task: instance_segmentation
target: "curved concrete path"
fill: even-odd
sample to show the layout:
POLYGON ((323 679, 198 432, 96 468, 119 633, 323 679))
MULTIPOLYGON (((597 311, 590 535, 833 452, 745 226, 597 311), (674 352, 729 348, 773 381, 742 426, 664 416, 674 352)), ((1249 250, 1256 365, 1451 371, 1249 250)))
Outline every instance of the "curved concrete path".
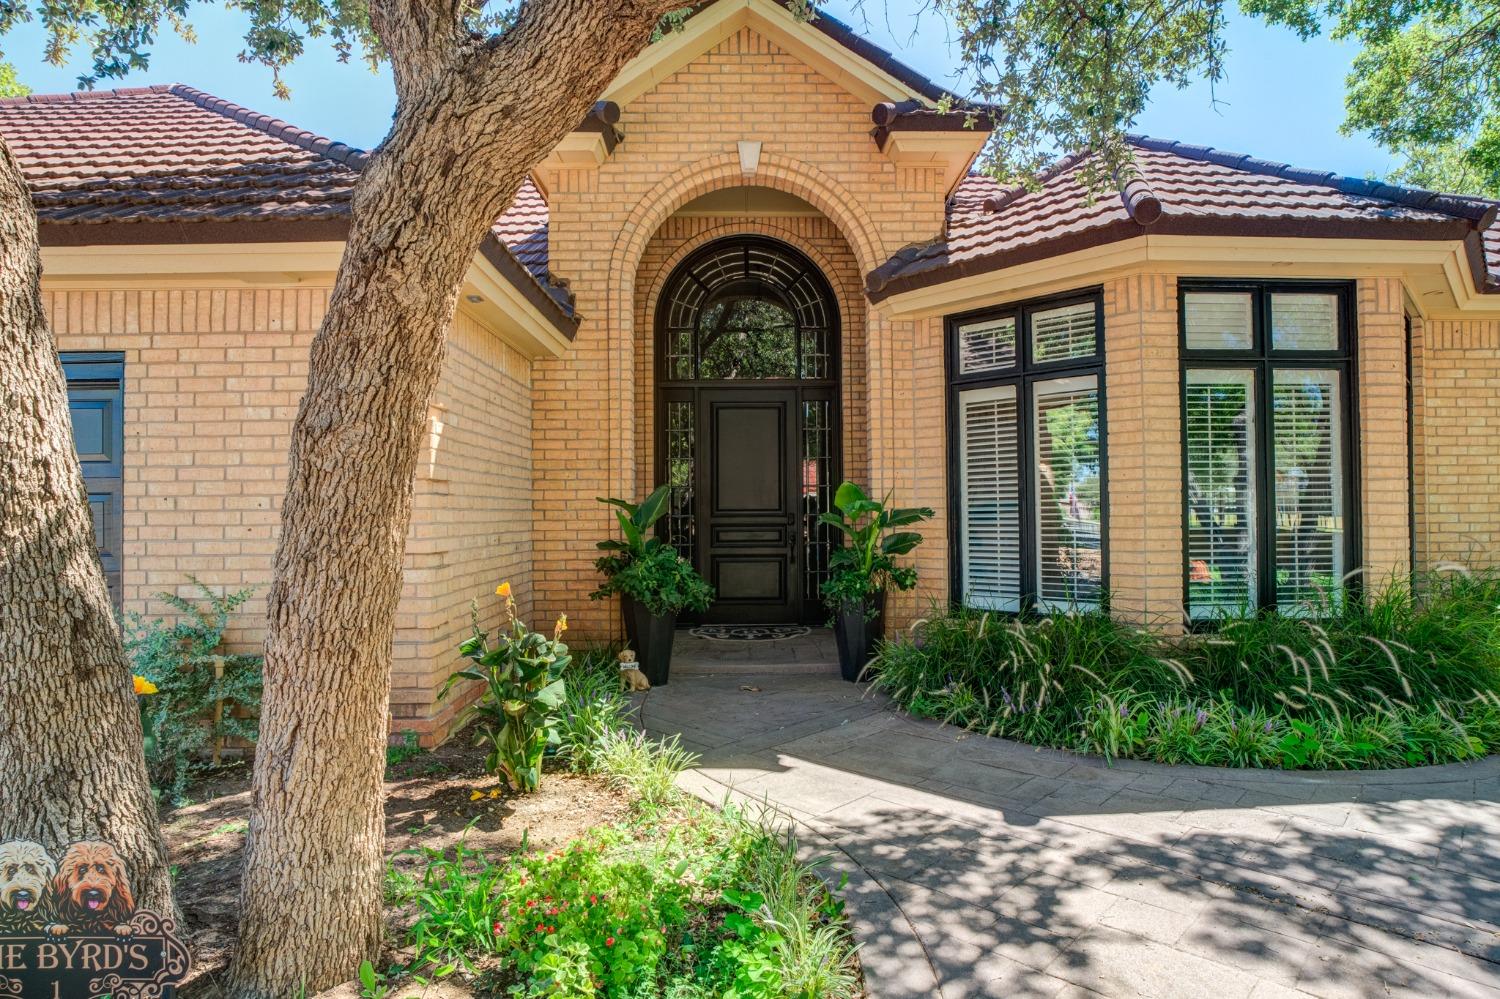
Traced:
POLYGON ((873 997, 1167 996, 1270 999, 1279 996, 1500 996, 1500 760, 1412 771, 1311 775, 1115 763, 990 739, 904 716, 878 695, 825 674, 678 675, 641 699, 642 722, 656 734, 678 733, 703 762, 688 781, 699 794, 763 799, 798 820, 811 849, 834 856, 833 869, 852 876, 846 892, 873 997))

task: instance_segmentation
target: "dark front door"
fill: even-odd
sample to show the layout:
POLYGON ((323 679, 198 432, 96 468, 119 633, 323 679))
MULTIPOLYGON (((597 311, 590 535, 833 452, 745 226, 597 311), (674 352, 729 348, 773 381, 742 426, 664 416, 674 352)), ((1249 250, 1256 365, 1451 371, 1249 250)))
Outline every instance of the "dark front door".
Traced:
POLYGON ((698 396, 702 423, 707 430, 706 460, 700 464, 698 494, 706 499, 697 532, 702 548, 700 562, 717 591, 717 599, 704 620, 731 623, 766 623, 795 622, 801 615, 800 577, 796 566, 800 541, 799 481, 796 473, 797 391, 756 388, 703 389, 698 396))

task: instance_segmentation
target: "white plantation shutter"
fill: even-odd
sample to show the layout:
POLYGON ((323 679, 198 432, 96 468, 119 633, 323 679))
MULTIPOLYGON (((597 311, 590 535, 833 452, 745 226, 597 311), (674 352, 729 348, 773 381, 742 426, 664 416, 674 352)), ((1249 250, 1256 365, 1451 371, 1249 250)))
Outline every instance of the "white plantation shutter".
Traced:
POLYGON ((1036 546, 1038 565, 1038 606, 1047 611, 1097 607, 1102 586, 1101 495, 1097 377, 1091 375, 1038 382, 1034 385, 1033 434, 1035 461, 1036 546))
POLYGON ((1093 356, 1096 351, 1096 305, 1093 301, 1034 312, 1030 317, 1032 357, 1036 362, 1043 362, 1093 356))
POLYGON ((959 395, 960 465, 963 554, 962 596, 967 604, 988 610, 1020 610, 1020 468, 1017 391, 1014 385, 964 391, 959 395))
POLYGON ((1325 600, 1335 599, 1345 561, 1344 508, 1344 474, 1339 371, 1311 369, 1275 369, 1272 374, 1273 496, 1275 519, 1275 579, 1278 610, 1301 614, 1325 609, 1325 600))
POLYGON ((959 364, 960 374, 970 374, 1010 368, 1016 364, 1016 320, 1014 316, 959 326, 958 334, 959 364))
POLYGON ((1186 292, 1183 299, 1186 346, 1192 350, 1248 350, 1253 346, 1252 305, 1253 300, 1250 292, 1186 292))
POLYGON ((1338 296, 1331 293, 1275 293, 1270 296, 1272 348, 1276 350, 1310 350, 1330 351, 1338 349, 1338 296))
POLYGON ((1188 543, 1189 615, 1194 620, 1210 619, 1226 614, 1237 614, 1254 607, 1257 601, 1257 565, 1255 483, 1255 373, 1249 369, 1190 369, 1186 374, 1185 439, 1188 486, 1188 543))

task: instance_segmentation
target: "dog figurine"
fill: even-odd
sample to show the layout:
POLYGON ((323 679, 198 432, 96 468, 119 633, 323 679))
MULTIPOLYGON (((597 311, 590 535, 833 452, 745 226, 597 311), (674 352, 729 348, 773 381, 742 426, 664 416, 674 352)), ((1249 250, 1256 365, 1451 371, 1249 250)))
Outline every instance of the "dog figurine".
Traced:
POLYGON ((95 841, 81 841, 71 845, 58 864, 52 883, 48 931, 52 936, 61 936, 74 931, 90 934, 112 933, 118 936, 129 936, 133 931, 128 922, 135 908, 123 860, 109 844, 95 841))
POLYGON ((0 844, 0 934, 17 934, 41 929, 45 922, 44 908, 49 900, 49 882, 56 873, 55 864, 43 846, 33 842, 17 840, 0 844))
POLYGON ((636 664, 636 653, 628 649, 619 653, 619 673, 627 692, 643 692, 651 689, 651 684, 636 664))

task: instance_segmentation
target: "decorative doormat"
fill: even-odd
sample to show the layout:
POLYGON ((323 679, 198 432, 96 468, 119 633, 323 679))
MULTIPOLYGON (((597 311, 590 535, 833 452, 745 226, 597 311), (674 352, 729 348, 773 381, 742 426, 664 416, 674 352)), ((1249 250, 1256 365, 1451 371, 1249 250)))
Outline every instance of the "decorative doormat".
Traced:
POLYGON ((809 626, 771 624, 773 625, 701 625, 691 629, 690 633, 693 637, 719 641, 768 641, 797 638, 808 634, 811 630, 809 626))

